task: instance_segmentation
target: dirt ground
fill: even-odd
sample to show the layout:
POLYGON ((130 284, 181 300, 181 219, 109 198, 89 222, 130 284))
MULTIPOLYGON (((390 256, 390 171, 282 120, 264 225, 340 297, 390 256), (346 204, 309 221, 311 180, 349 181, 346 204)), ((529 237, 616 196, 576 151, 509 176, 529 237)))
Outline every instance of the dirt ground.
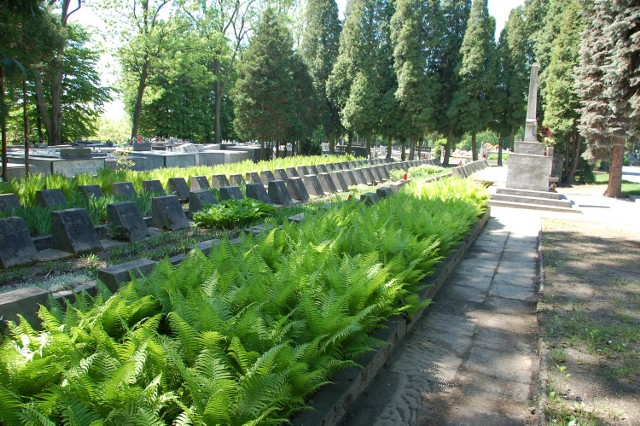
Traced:
POLYGON ((543 363, 542 377, 547 376, 543 407, 547 423, 553 425, 640 425, 640 232, 636 229, 623 228, 613 223, 608 224, 585 222, 577 220, 545 219, 543 223, 543 237, 544 293, 538 306, 543 363))

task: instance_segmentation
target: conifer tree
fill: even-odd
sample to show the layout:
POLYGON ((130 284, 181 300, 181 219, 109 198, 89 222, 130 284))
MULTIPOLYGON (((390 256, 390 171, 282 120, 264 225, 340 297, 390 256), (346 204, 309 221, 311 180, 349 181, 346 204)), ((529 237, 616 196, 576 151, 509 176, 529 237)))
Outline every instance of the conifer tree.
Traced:
POLYGON ((526 116, 526 98, 529 81, 529 67, 527 53, 527 41, 525 31, 524 13, 521 7, 512 10, 504 28, 501 33, 498 46, 499 73, 498 80, 498 93, 493 101, 496 113, 496 129, 501 139, 499 147, 498 163, 502 166, 502 149, 506 140, 512 148, 516 130, 524 124, 526 116))
POLYGON ((395 12, 391 20, 391 34, 394 47, 394 66, 397 77, 398 86, 395 95, 404 112, 407 125, 405 129, 406 134, 410 139, 410 153, 409 158, 413 159, 416 139, 421 138, 434 115, 435 96, 438 92, 437 57, 437 47, 441 37, 440 28, 442 20, 439 2, 434 0, 398 0, 395 12))
POLYGON ((544 94, 545 104, 544 124, 552 130, 557 143, 555 151, 565 154, 565 170, 563 174, 563 181, 571 186, 578 164, 582 146, 582 139, 578 131, 580 101, 575 89, 575 70, 579 63, 579 51, 582 31, 584 26, 580 13, 579 3, 575 0, 564 0, 563 5, 563 10, 559 18, 560 24, 559 31, 553 43, 549 65, 544 75, 546 89, 544 94))
POLYGON ((342 131, 338 109, 334 103, 328 99, 326 87, 329 76, 338 56, 339 39, 342 26, 338 16, 338 8, 335 0, 307 0, 304 16, 304 27, 300 52, 313 82, 313 86, 318 103, 318 113, 323 127, 330 140, 330 151, 333 152, 335 140, 342 131))
POLYGON ((462 63, 459 73, 462 80, 461 90, 457 93, 452 106, 454 113, 459 115, 459 119, 464 129, 471 134, 473 161, 478 159, 477 141, 476 139, 477 133, 487 128, 493 118, 493 112, 489 104, 490 100, 495 93, 497 57, 494 39, 495 27, 495 19, 489 15, 487 0, 474 0, 471 10, 467 27, 461 48, 462 58, 462 63))
POLYGON ((238 134, 245 139, 259 139, 261 148, 261 158, 265 159, 265 141, 285 141, 295 118, 293 64, 293 41, 291 33, 273 9, 267 7, 240 65, 239 74, 235 92, 235 118, 234 125, 238 134))
POLYGON ((596 2, 592 8, 587 5, 582 9, 587 23, 583 35, 580 56, 580 65, 577 71, 576 88, 583 104, 582 113, 579 127, 582 135, 586 138, 593 155, 600 159, 610 158, 609 183, 604 195, 610 197, 620 197, 625 139, 640 132, 640 42, 640 7, 635 0, 614 0, 608 1, 596 2))

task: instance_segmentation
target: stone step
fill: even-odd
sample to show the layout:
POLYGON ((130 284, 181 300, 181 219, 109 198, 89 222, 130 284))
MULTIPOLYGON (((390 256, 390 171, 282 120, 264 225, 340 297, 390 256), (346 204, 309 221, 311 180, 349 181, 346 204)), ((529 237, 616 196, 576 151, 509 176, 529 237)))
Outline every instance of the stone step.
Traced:
POLYGON ((503 201, 492 199, 489 201, 489 205, 493 207, 501 207, 516 208, 537 210, 541 210, 554 212, 567 213, 573 213, 582 214, 582 211, 577 208, 567 207, 563 207, 548 205, 527 203, 521 202, 507 201, 503 201))
POLYGON ((559 193, 546 191, 539 191, 519 189, 505 188, 496 188, 496 193, 500 194, 529 197, 545 198, 557 200, 562 199, 563 196, 559 193))
POLYGON ((492 197, 493 200, 508 202, 543 205, 559 207, 571 208, 571 202, 566 199, 554 199, 544 198, 529 196, 525 196, 505 194, 496 193, 492 197))

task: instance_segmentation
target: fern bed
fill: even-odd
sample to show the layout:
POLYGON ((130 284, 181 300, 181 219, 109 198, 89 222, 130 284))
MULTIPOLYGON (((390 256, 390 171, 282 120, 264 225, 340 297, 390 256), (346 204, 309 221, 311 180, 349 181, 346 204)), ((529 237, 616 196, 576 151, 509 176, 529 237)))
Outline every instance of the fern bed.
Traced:
POLYGON ((354 364, 354 359, 380 344, 369 336, 386 318, 396 315, 409 315, 430 303, 416 296, 423 278, 433 271, 434 265, 466 234, 486 208, 488 197, 482 187, 457 178, 426 185, 413 182, 399 194, 370 207, 352 201, 313 216, 313 220, 294 225, 289 224, 259 236, 245 235, 236 245, 224 240, 206 256, 195 250, 176 268, 167 261, 160 263, 150 276, 130 282, 113 295, 103 286, 95 299, 83 294, 65 309, 53 302, 39 310, 43 331, 36 331, 25 321, 10 325, 0 349, 0 422, 7 425, 22 424, 114 425, 215 424, 282 424, 306 406, 307 399, 341 369, 354 364))

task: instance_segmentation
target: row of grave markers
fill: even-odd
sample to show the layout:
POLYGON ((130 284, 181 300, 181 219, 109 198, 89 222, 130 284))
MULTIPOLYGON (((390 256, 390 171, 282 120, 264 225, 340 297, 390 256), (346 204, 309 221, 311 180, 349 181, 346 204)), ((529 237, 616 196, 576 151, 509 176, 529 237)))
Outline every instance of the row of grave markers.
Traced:
MULTIPOLYGON (((291 205, 295 203, 308 201, 312 196, 321 196, 332 193, 348 191, 350 186, 361 185, 372 185, 389 180, 389 169, 404 169, 426 163, 428 161, 410 161, 350 169, 327 171, 327 166, 300 167, 276 173, 284 179, 279 179, 270 171, 248 173, 245 183, 245 196, 276 205, 291 205), (300 172, 305 173, 303 178, 299 177, 300 172), (318 171, 317 175, 309 172, 318 171)), ((200 210, 206 205, 217 203, 211 188, 218 188, 220 200, 244 198, 240 187, 231 185, 224 175, 215 175, 210 186, 205 176, 192 177, 190 189, 183 178, 169 178, 168 186, 173 195, 159 195, 152 199, 151 227, 176 231, 190 226, 181 202, 188 202, 190 214, 200 210)), ((51 242, 52 248, 76 254, 101 249, 102 244, 86 210, 77 208, 52 211, 52 227, 51 242)), ((9 268, 14 266, 32 263, 40 259, 23 218, 10 217, 0 220, 0 268, 9 268)), ((112 236, 116 239, 132 242, 142 240, 148 236, 147 224, 134 200, 107 204, 107 222, 112 236)), ((36 195, 39 203, 48 206, 63 206, 67 203, 60 189, 38 191, 36 195)), ((113 183, 113 193, 124 198, 135 198, 135 191, 131 182, 113 183)), ((19 205, 15 194, 0 195, 0 210, 8 210, 19 205)), ((145 189, 158 194, 165 194, 160 181, 146 181, 145 189)), ((97 197, 103 196, 98 185, 79 187, 82 193, 97 197)), ((230 177, 237 183, 238 174, 230 177)))

